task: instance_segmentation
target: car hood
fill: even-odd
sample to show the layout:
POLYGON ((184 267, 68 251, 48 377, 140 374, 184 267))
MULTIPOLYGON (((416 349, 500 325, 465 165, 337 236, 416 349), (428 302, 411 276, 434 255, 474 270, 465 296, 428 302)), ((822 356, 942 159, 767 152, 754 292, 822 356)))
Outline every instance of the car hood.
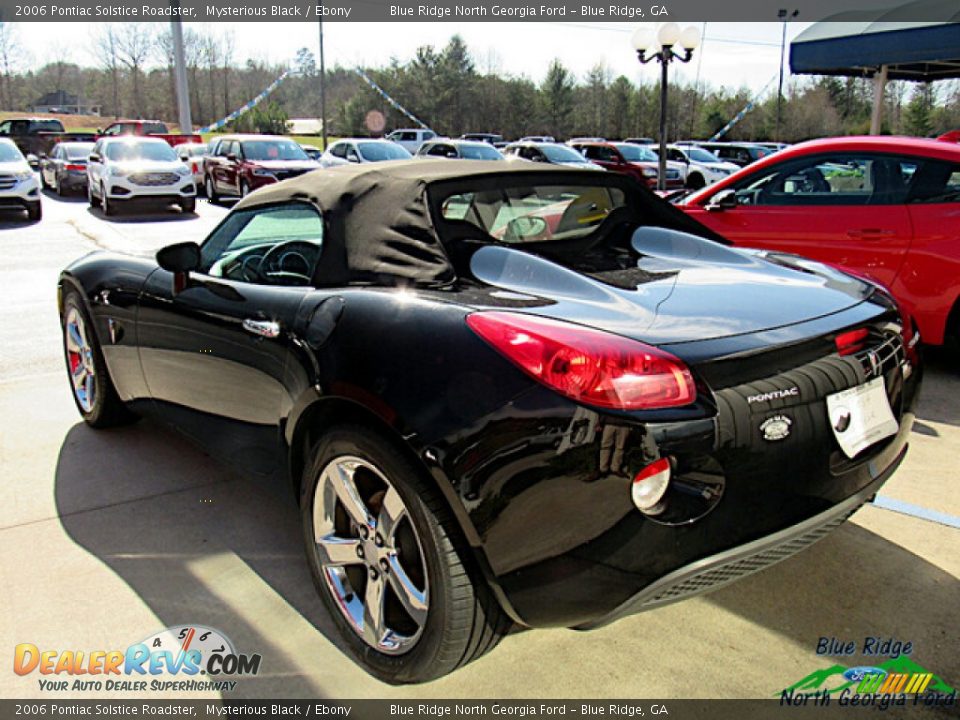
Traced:
POLYGON ((582 170, 595 170, 604 171, 607 169, 594 163, 570 162, 551 162, 550 164, 582 170))
POLYGON ((176 172, 180 169, 186 167, 185 163, 179 160, 173 161, 164 161, 137 160, 131 161, 110 162, 108 166, 118 168, 128 173, 147 172, 176 172))
POLYGON ((740 169, 739 166, 729 162, 710 163, 696 163, 701 166, 713 170, 726 170, 732 172, 740 169))
POLYGON ((11 160, 13 161, 0 162, 0 172, 5 173, 14 173, 12 174, 27 172, 31 172, 32 170, 28 163, 24 160, 11 160))
POLYGON ((517 310, 587 325, 654 344, 671 344, 759 332, 799 323, 843 311, 863 301, 874 291, 870 285, 826 266, 797 257, 742 251, 675 230, 647 227, 636 230, 631 243, 636 254, 636 267, 599 272, 584 268, 590 260, 550 258, 503 246, 486 246, 475 253, 469 267, 476 278, 490 286, 489 304, 501 307, 514 304, 517 310))

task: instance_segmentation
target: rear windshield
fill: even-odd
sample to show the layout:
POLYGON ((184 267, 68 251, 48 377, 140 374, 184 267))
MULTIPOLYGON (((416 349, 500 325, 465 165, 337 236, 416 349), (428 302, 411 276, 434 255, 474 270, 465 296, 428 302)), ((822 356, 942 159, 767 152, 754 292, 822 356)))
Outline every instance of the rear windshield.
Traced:
POLYGON ((502 159, 502 155, 492 146, 488 144, 478 145, 464 145, 460 146, 461 156, 466 159, 477 160, 498 160, 502 159))
POLYGON ((369 162, 375 162, 393 160, 410 159, 412 156, 405 148, 392 142, 358 142, 357 145, 359 152, 363 159, 369 162))
POLYGON ((28 132, 30 134, 42 132, 64 132, 64 127, 60 121, 55 119, 48 120, 35 120, 30 122, 28 132))
POLYGON ((292 160, 310 160, 299 144, 292 141, 261 141, 242 141, 242 148, 246 160, 262 161, 279 160, 285 161, 292 160))
POLYGON ((545 144, 538 147, 550 161, 556 163, 581 163, 585 164, 590 163, 580 153, 566 146, 560 145, 551 145, 545 144))
POLYGON ((142 132, 145 134, 168 134, 168 127, 162 122, 144 122, 142 125, 142 132))
POLYGON ((442 217, 446 220, 470 223, 504 244, 518 244, 575 239, 588 235, 614 210, 625 205, 625 195, 619 188, 586 184, 582 185, 524 185, 448 195, 440 204, 442 217))
POLYGON ((139 160, 162 161, 174 161, 179 160, 172 148, 164 142, 153 141, 151 142, 116 142, 108 144, 105 150, 106 157, 113 161, 134 161, 139 160))
POLYGON ((641 146, 623 143, 615 146, 620 152, 626 161, 631 162, 658 162, 658 156, 655 152, 647 148, 641 146))
POLYGON ((86 159, 92 151, 94 144, 92 143, 85 143, 81 144, 65 144, 63 147, 68 159, 74 160, 77 159, 86 159))
POLYGON ((685 149, 691 160, 703 163, 717 163, 722 162, 714 154, 701 148, 694 147, 690 147, 685 149))

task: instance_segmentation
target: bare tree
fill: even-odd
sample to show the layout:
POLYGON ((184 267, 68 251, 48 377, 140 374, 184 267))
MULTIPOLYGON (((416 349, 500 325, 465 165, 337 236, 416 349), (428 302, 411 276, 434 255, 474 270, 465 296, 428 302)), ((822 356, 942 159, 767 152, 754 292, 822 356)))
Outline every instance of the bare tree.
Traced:
POLYGON ((115 38, 119 60, 130 71, 133 87, 133 94, 135 114, 142 115, 144 109, 143 86, 143 68, 153 52, 156 46, 150 23, 125 23, 121 31, 116 33, 115 38))
POLYGON ((20 41, 19 35, 16 25, 0 21, 0 98, 7 109, 15 109, 15 102, 13 88, 13 82, 19 68, 25 59, 26 53, 20 41))
POLYGON ((118 118, 123 114, 120 102, 120 53, 116 29, 113 24, 104 24, 94 37, 93 48, 93 54, 99 61, 100 66, 109 74, 112 100, 112 112, 114 117, 118 118))

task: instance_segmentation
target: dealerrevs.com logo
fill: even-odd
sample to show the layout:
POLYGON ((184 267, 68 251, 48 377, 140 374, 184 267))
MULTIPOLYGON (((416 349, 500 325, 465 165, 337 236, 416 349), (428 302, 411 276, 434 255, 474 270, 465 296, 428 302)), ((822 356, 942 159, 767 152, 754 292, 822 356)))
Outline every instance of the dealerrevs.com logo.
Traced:
POLYGON ((19 643, 14 650, 14 673, 25 676, 37 673, 40 691, 228 691, 234 691, 238 682, 231 677, 257 675, 260 669, 261 654, 239 654, 229 639, 220 631, 201 625, 184 625, 170 627, 122 650, 68 650, 42 649, 31 643, 19 643))

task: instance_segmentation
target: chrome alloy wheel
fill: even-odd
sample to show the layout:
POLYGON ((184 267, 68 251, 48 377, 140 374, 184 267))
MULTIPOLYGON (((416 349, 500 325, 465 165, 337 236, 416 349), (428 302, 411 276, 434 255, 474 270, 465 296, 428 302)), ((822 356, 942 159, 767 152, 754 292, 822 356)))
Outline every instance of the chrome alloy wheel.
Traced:
POLYGON ((421 543, 406 506, 397 491, 382 473, 368 461, 352 456, 340 456, 330 461, 321 471, 313 501, 313 542, 324 580, 343 615, 357 635, 370 646, 385 654, 398 655, 411 649, 423 632, 427 620, 429 597, 426 565, 421 543))
POLYGON ((67 356, 70 376, 76 398, 83 411, 89 413, 94 405, 97 388, 96 377, 92 346, 88 340, 84 321, 80 313, 74 306, 68 310, 65 326, 65 337, 67 356))

